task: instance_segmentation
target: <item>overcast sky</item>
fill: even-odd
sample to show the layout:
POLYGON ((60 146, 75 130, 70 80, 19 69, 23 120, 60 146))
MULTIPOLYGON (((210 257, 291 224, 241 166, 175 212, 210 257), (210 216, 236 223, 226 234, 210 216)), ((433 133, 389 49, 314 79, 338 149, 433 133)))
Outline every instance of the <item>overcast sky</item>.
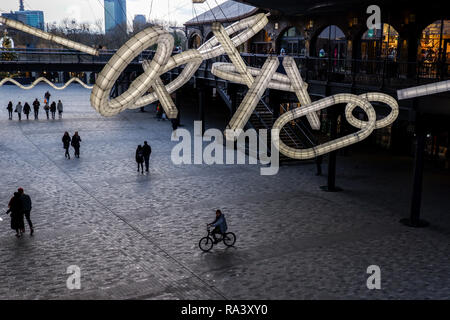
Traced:
MULTIPOLYGON (((104 15, 103 0, 24 0, 25 10, 39 10, 44 11, 45 23, 59 22, 65 18, 74 18, 79 22, 87 22, 91 23, 100 19, 104 20, 104 15)), ((151 19, 159 19, 175 21, 181 24, 193 18, 192 7, 192 0, 127 0, 127 11, 128 23, 130 24, 136 14, 145 14, 148 20, 151 9, 151 19), (152 1, 154 6, 151 7, 152 1)), ((19 0, 0 0, 0 12, 11 11, 15 11, 19 9, 19 0)), ((208 4, 212 8, 226 0, 207 0, 207 2, 200 4, 195 4, 195 11, 199 14, 209 10, 208 4)))

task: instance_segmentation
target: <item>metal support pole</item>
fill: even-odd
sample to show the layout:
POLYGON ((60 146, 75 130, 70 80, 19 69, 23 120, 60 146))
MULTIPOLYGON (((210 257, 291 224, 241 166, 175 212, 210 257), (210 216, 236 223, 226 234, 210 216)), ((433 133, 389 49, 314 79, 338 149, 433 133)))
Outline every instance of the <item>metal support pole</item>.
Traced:
MULTIPOLYGON (((336 186, 336 165, 337 151, 333 151, 329 153, 328 164, 328 170, 327 185, 319 187, 324 191, 331 192, 343 191, 342 189, 336 186)), ((331 108, 327 110, 329 110, 330 120, 330 136, 331 140, 337 139, 337 122, 338 112, 331 108)))
POLYGON ((203 87, 199 87, 198 90, 198 95, 199 109, 199 113, 198 115, 199 119, 202 123, 202 134, 204 134, 205 130, 205 117, 204 112, 205 94, 205 90, 203 87))
POLYGON ((424 153, 426 138, 426 133, 423 122, 421 118, 420 114, 416 113, 416 138, 417 142, 416 147, 414 168, 413 175, 413 186, 411 202, 410 214, 410 218, 402 219, 400 222, 407 226, 414 227, 425 227, 429 225, 429 223, 425 221, 420 219, 420 214, 422 194, 423 175, 424 165, 424 153))

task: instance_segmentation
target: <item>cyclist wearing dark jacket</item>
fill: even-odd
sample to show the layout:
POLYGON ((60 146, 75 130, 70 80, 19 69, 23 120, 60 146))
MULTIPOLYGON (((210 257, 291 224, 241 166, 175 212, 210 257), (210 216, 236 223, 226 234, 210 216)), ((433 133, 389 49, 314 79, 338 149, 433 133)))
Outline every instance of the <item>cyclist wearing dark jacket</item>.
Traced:
POLYGON ((209 225, 214 227, 214 229, 211 233, 214 239, 214 243, 217 243, 218 241, 216 237, 216 234, 219 233, 223 235, 227 230, 227 225, 225 217, 221 210, 217 210, 216 213, 216 219, 209 225))

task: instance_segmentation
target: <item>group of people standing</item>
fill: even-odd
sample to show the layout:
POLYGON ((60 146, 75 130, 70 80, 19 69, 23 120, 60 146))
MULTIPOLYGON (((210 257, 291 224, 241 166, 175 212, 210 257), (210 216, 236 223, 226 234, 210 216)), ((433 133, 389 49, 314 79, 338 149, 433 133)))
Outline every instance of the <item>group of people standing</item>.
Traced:
MULTIPOLYGON (((59 117, 61 120, 63 111, 63 105, 60 99, 57 104, 54 100, 51 104, 50 101, 51 94, 47 91, 44 95, 44 110, 46 113, 47 119, 50 119, 50 113, 53 120, 56 118, 56 111, 58 111, 59 117)), ((14 110, 12 101, 9 101, 7 108, 8 112, 9 120, 12 120, 13 116, 13 109, 18 115, 18 120, 21 121, 22 115, 22 111, 28 121, 29 115, 31 111, 31 106, 26 101, 24 105, 19 101, 14 110)), ((34 119, 38 120, 40 105, 41 105, 37 97, 33 103, 32 102, 34 114, 34 119)))
POLYGON ((15 192, 8 205, 8 210, 5 214, 10 214, 11 220, 11 228, 16 231, 16 237, 20 237, 25 233, 25 229, 24 216, 28 223, 30 230, 30 235, 33 235, 34 231, 33 225, 30 216, 32 207, 32 203, 31 199, 29 195, 25 194, 23 188, 18 188, 18 192, 15 192))
POLYGON ((65 157, 69 159, 70 159, 69 147, 72 146, 74 149, 74 156, 77 158, 81 157, 80 156, 80 142, 82 141, 80 136, 79 135, 77 130, 71 138, 68 132, 66 131, 62 137, 63 147, 65 150, 65 157))

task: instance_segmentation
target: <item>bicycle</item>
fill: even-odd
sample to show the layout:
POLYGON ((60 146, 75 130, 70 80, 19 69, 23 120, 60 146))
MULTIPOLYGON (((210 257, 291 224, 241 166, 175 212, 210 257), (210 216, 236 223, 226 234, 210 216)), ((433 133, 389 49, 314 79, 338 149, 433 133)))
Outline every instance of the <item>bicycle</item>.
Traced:
MULTIPOLYGON (((207 236, 201 238, 199 242, 199 246, 202 251, 207 252, 211 250, 213 248, 214 244, 214 240, 212 236, 211 235, 211 228, 209 224, 207 224, 207 236)), ((221 233, 216 234, 218 244, 221 240, 228 247, 229 247, 233 246, 236 241, 236 237, 234 233, 230 232, 227 232, 222 235, 221 233)))

